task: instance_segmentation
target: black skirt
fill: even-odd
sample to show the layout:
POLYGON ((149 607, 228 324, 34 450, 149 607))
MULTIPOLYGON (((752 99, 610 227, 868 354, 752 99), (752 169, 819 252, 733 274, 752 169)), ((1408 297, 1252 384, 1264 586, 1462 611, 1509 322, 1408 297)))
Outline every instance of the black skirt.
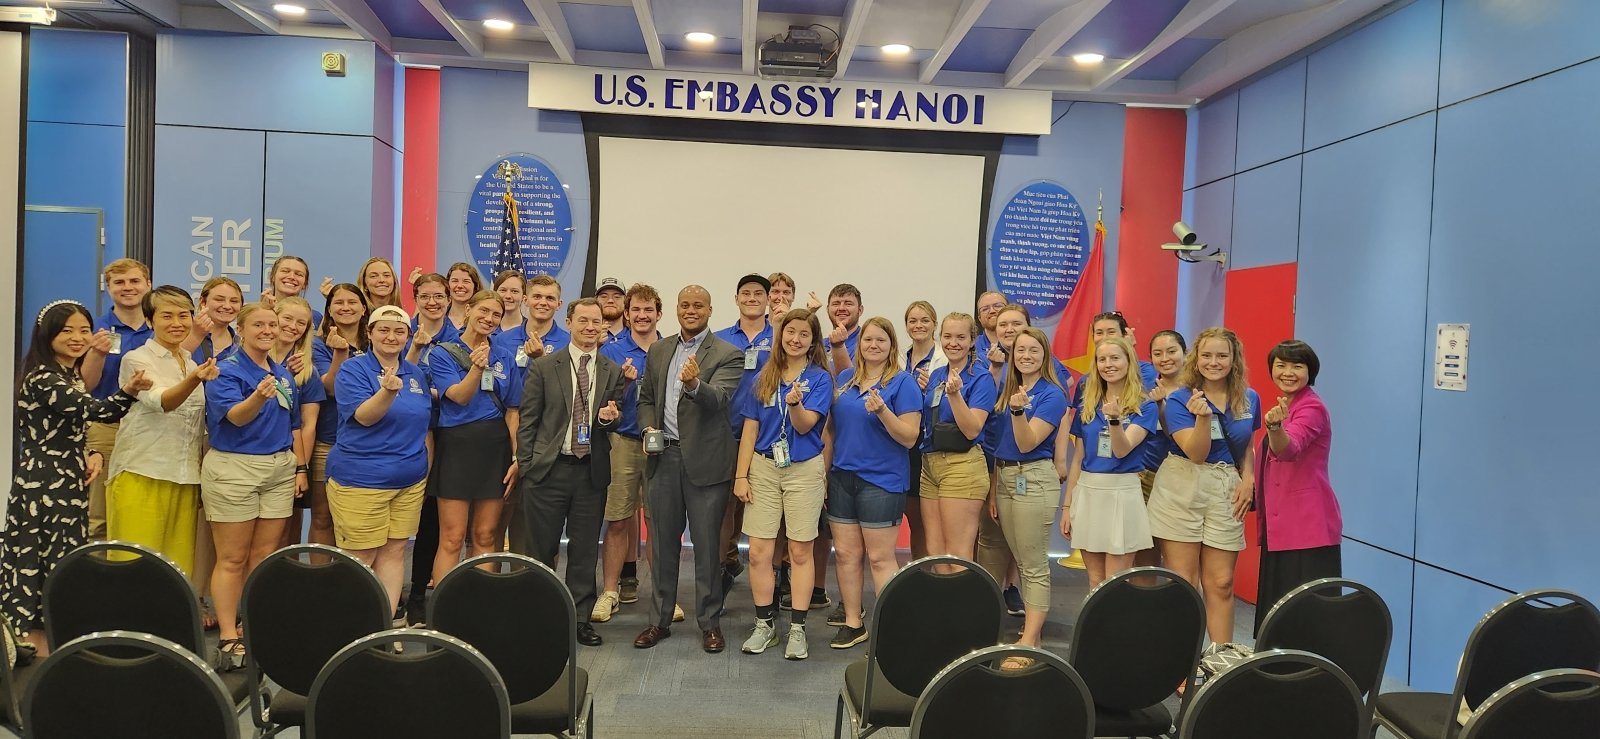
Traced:
POLYGON ((1282 597, 1303 584, 1324 578, 1342 576, 1341 553, 1340 545, 1272 552, 1267 550, 1263 540, 1260 561, 1257 598, 1253 633, 1258 634, 1264 619, 1269 611, 1282 597))
POLYGON ((481 500, 501 497, 504 492, 503 478, 512 461, 511 442, 505 418, 493 418, 453 427, 435 429, 434 463, 428 485, 428 495, 451 500, 481 500))

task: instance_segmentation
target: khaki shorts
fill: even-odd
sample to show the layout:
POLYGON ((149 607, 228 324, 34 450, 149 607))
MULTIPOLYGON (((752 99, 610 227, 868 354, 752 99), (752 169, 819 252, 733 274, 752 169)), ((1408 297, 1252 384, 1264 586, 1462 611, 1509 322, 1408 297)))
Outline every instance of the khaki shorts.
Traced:
POLYGON ((822 455, 779 469, 769 457, 754 453, 749 472, 752 500, 746 507, 742 531, 747 536, 765 539, 776 539, 782 522, 788 540, 798 542, 814 541, 818 535, 818 525, 825 498, 826 486, 826 470, 822 455))
POLYGON ((920 482, 920 497, 932 499, 940 498, 978 500, 987 500, 989 488, 989 473, 981 448, 976 446, 966 452, 932 452, 924 454, 920 482))
POLYGON ((375 549, 394 539, 405 539, 415 535, 420 528, 420 514, 426 486, 426 479, 402 489, 379 489, 346 487, 329 478, 326 482, 328 504, 333 520, 336 542, 341 549, 357 551, 375 549))
POLYGON ((619 521, 628 519, 644 507, 645 477, 647 455, 643 449, 641 440, 613 433, 611 439, 610 457, 611 481, 608 487, 604 516, 606 521, 619 521))
POLYGON ((326 482, 326 469, 328 457, 333 444, 319 441, 314 443, 313 451, 310 461, 310 482, 326 482))
POLYGON ((1233 466, 1224 464, 1196 464, 1184 457, 1172 455, 1163 462, 1156 474, 1148 507, 1151 534, 1156 538, 1179 542, 1198 543, 1223 551, 1242 551, 1245 547, 1243 523, 1232 516, 1232 496, 1241 479, 1233 466))
POLYGON ((220 523, 247 522, 258 518, 273 519, 289 517, 294 509, 296 460, 293 453, 287 450, 265 455, 231 453, 213 449, 206 453, 201 470, 201 495, 207 520, 220 523))

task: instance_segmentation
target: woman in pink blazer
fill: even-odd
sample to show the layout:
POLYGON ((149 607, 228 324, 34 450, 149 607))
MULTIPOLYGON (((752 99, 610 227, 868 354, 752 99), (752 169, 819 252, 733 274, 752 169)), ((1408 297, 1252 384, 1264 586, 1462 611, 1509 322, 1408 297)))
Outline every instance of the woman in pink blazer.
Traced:
POLYGON ((1257 631, 1271 606, 1294 588, 1320 578, 1341 576, 1340 542, 1343 524, 1340 507, 1328 478, 1328 462, 1332 433, 1329 413, 1313 386, 1321 364, 1310 346, 1296 339, 1277 344, 1268 355, 1271 378, 1282 394, 1265 415, 1266 434, 1257 458, 1255 503, 1259 525, 1261 552, 1255 627, 1257 631))

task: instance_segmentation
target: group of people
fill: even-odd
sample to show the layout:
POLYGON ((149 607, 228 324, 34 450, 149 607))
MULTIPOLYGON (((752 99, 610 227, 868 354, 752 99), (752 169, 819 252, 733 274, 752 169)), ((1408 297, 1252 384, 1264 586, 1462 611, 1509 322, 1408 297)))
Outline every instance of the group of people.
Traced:
POLYGON ((303 259, 278 258, 257 302, 226 276, 206 283, 196 304, 181 287, 152 287, 146 265, 122 258, 104 269, 112 310, 97 318, 77 302, 56 301, 38 314, 17 389, 18 465, 0 548, 4 614, 42 651, 41 585, 62 555, 92 538, 134 541, 167 555, 196 580, 227 656, 243 663, 237 606, 245 577, 266 555, 299 538, 309 509, 308 541, 335 545, 374 567, 402 619, 421 622, 427 589, 465 557, 510 548, 555 567, 566 532, 566 583, 576 604, 580 644, 600 645, 595 626, 639 598, 640 517, 652 584, 637 648, 655 647, 687 615, 677 597, 682 534, 693 537, 694 595, 688 604, 706 652, 724 651, 723 602, 744 568, 737 542, 746 536, 755 621, 741 651, 806 659, 808 611, 828 607, 827 566, 833 560, 840 603, 826 616, 835 649, 866 641, 865 579, 880 590, 897 569, 898 526, 908 522, 913 557, 944 553, 976 561, 1005 588, 1006 609, 1023 620, 1018 642, 1039 647, 1051 600, 1050 544, 1057 529, 1082 551, 1091 586, 1135 565, 1164 563, 1203 591, 1211 640, 1233 640, 1233 574, 1248 509, 1261 520, 1263 604, 1310 579, 1339 574, 1340 514, 1327 477, 1330 417, 1313 389, 1319 360, 1304 342, 1283 341, 1266 356, 1278 399, 1266 405, 1248 385, 1243 347, 1230 329, 1208 328, 1189 345, 1177 331, 1157 332, 1141 362, 1128 322, 1116 311, 1094 317, 1092 368, 1080 379, 1065 368, 1025 308, 992 291, 978 296, 975 315, 914 301, 902 314, 906 346, 890 318, 865 316, 861 291, 843 283, 797 307, 797 284, 785 273, 745 275, 733 287, 738 320, 712 331, 712 292, 694 284, 675 293, 676 334, 659 334, 665 304, 655 287, 602 279, 592 295, 565 303, 555 278, 502 272, 486 287, 475 264, 407 275, 417 314, 400 307, 401 280, 388 260, 370 259, 352 284, 323 280, 318 312, 304 295, 312 271, 303 259), (403 601, 406 543, 415 536, 409 599, 403 601))

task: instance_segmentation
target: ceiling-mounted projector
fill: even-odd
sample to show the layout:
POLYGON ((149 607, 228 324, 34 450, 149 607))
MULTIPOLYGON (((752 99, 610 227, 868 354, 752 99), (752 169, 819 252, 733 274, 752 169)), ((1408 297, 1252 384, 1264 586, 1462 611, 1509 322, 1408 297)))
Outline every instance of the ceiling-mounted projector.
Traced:
POLYGON ((757 47, 757 72, 761 77, 772 79, 830 80, 836 75, 839 40, 836 33, 833 42, 823 43, 820 36, 813 27, 801 26, 791 26, 785 34, 768 39, 757 47))
POLYGON ((52 8, 39 7, 0 6, 0 23, 21 23, 45 25, 51 25, 56 18, 56 10, 52 8))

